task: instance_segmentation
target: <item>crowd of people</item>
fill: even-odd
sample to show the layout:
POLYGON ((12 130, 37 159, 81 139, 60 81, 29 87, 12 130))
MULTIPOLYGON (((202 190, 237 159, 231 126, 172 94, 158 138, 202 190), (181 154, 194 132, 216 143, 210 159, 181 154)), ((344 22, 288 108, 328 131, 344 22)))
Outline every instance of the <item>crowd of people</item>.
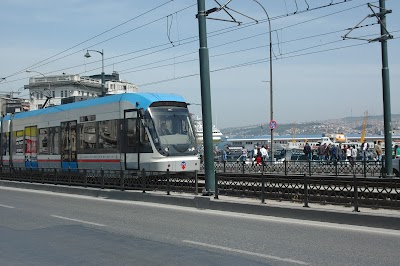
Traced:
MULTIPOLYGON (((303 151, 307 160, 330 161, 347 161, 352 164, 359 160, 373 160, 381 163, 383 153, 381 143, 381 141, 374 142, 374 146, 370 147, 369 143, 365 141, 358 147, 356 145, 344 144, 328 144, 326 143, 318 145, 317 149, 312 149, 308 142, 305 143, 303 151)), ((239 155, 236 160, 238 162, 245 162, 249 158, 255 165, 260 165, 268 161, 270 159, 268 145, 254 145, 254 149, 249 151, 244 146, 242 147, 239 155)), ((228 155, 227 148, 222 150, 221 157, 222 161, 228 161, 228 155)), ((394 146, 394 157, 400 158, 400 146, 394 146)))
MULTIPOLYGON (((354 145, 343 145, 339 143, 338 145, 332 144, 320 144, 316 150, 316 152, 319 161, 349 161, 352 165, 359 157, 361 161, 372 159, 378 162, 382 161, 382 156, 383 152, 382 150, 381 141, 374 142, 373 150, 371 150, 369 145, 365 140, 361 145, 359 149, 354 145)), ((306 143, 303 151, 308 159, 311 160, 313 152, 310 147, 308 143, 306 143)), ((399 158, 400 156, 400 148, 399 150, 399 158)), ((397 150, 396 146, 395 148, 396 152, 397 150)))

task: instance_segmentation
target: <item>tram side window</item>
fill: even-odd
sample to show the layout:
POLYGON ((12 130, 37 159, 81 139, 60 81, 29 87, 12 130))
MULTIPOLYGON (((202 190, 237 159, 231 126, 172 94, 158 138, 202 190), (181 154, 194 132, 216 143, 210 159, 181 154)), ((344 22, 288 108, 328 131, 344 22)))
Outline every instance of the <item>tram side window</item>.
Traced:
POLYGON ((152 150, 148 134, 147 134, 144 126, 141 122, 140 124, 140 136, 141 148, 141 152, 146 152, 144 153, 152 152, 152 150))
POLYGON ((37 128, 36 126, 32 126, 30 127, 26 127, 25 130, 24 142, 25 154, 36 154, 37 152, 37 128))
POLYGON ((98 144, 98 152, 101 153, 113 153, 117 152, 118 144, 118 120, 110 120, 106 121, 102 121, 98 122, 98 126, 99 130, 98 139, 99 143, 98 144))
POLYGON ((50 127, 52 128, 48 128, 48 137, 49 141, 48 142, 48 146, 49 154, 54 155, 59 155, 59 127, 50 127))
POLYGON ((12 147, 11 147, 13 155, 14 154, 19 155, 23 155, 24 153, 24 131, 20 130, 22 131, 17 131, 13 133, 12 147))
POLYGON ((80 124, 80 152, 83 153, 94 153, 96 152, 97 144, 97 127, 96 122, 88 122, 80 124))
POLYGON ((43 129, 39 129, 39 154, 49 154, 49 144, 48 131, 50 131, 46 128, 41 128, 43 129))
POLYGON ((126 120, 127 121, 126 128, 126 144, 129 150, 129 152, 138 152, 140 146, 140 152, 152 152, 152 151, 148 134, 146 132, 145 127, 140 121, 139 123, 140 127, 139 128, 139 132, 137 132, 137 118, 131 118, 126 120), (140 143, 140 145, 138 145, 138 140, 140 143))
POLYGON ((126 128, 126 137, 127 143, 126 143, 129 148, 136 148, 137 146, 137 136, 136 127, 137 119, 135 118, 131 118, 126 120, 127 121, 126 128))

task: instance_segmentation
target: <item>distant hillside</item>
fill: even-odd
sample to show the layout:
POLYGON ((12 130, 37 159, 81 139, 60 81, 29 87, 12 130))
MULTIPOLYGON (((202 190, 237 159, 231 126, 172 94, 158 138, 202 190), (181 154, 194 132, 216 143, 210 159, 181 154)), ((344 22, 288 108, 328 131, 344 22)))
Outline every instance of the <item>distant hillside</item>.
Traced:
MULTIPOLYGON (((288 135, 311 134, 337 133, 352 134, 357 134, 361 133, 364 119, 363 115, 358 117, 348 117, 323 121, 317 121, 301 123, 281 124, 274 130, 274 135, 288 135)), ((247 138, 268 135, 270 134, 270 129, 267 123, 263 123, 265 124, 251 125, 239 127, 234 127, 221 129, 221 131, 227 138, 247 138)), ((383 115, 379 116, 369 116, 367 122, 367 134, 382 134, 384 129, 383 122, 383 115)), ((392 114, 392 129, 400 129, 400 114, 392 114)))

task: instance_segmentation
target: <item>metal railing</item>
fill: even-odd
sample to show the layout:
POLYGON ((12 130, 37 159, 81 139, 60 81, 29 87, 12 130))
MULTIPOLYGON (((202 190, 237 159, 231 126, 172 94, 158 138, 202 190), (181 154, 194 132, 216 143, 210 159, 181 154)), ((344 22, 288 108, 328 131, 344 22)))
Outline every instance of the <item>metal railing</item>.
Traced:
POLYGON ((376 178, 366 178, 353 176, 347 177, 328 176, 288 175, 274 175, 261 173, 257 175, 253 174, 242 174, 239 176, 233 173, 216 173, 216 199, 220 195, 243 197, 256 198, 260 199, 263 204, 266 198, 281 201, 289 201, 303 203, 304 207, 308 207, 308 203, 331 204, 336 205, 353 206, 355 211, 360 207, 400 209, 400 179, 396 178, 388 178, 384 179, 376 178))
MULTIPOLYGON (((346 161, 296 161, 284 160, 286 161, 266 162, 262 164, 257 164, 253 162, 215 162, 215 171, 226 173, 259 173, 261 172, 273 174, 294 175, 322 175, 345 176, 354 176, 352 175, 367 177, 385 177, 384 162, 370 161, 362 160, 364 161, 354 161, 354 163, 346 161)), ((203 164, 200 170, 203 170, 203 164)))
MULTIPOLYGON (((220 195, 255 198, 260 199, 263 204, 266 199, 282 201, 301 202, 306 208, 309 203, 329 204, 351 206, 357 211, 359 207, 400 209, 400 178, 382 178, 371 176, 367 178, 362 175, 328 175, 324 173, 325 166, 315 169, 309 166, 301 173, 290 174, 289 170, 285 173, 251 172, 253 173, 216 172, 215 185, 215 199, 220 195), (317 171, 323 171, 319 175, 317 171)), ((163 191, 167 193, 174 192, 182 193, 183 192, 197 194, 203 190, 205 186, 204 175, 197 172, 172 172, 168 171, 162 172, 151 171, 93 170, 83 169, 77 170, 49 169, 34 169, 1 167, 0 172, 0 179, 36 183, 73 186, 92 187, 103 189, 108 188, 122 190, 163 191)), ((360 166, 362 173, 370 172, 374 170, 365 164, 360 166)), ((305 166, 301 163, 299 167, 305 166)))
POLYGON ((36 183, 75 186, 92 187, 104 189, 107 188, 125 190, 133 190, 152 191, 156 190, 167 191, 168 195, 171 191, 178 192, 182 192, 197 193, 197 172, 185 172, 187 173, 164 171, 165 172, 155 171, 137 171, 107 170, 69 169, 69 170, 53 168, 30 169, 24 168, 16 168, 2 167, 0 170, 0 179, 14 181, 22 181, 36 183))

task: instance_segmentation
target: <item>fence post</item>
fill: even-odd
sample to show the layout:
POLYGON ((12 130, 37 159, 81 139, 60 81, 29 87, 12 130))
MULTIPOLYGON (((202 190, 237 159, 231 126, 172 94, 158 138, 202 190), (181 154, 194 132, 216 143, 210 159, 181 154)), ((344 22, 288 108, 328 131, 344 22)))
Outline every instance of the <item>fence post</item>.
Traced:
POLYGON ((41 174, 42 180, 42 184, 44 184, 44 168, 41 168, 41 174))
MULTIPOLYGON (((32 168, 29 168, 30 182, 31 184, 32 182, 32 168)), ((20 171, 20 175, 21 173, 23 171, 20 171)))
POLYGON ((338 163, 336 159, 335 158, 334 164, 335 162, 335 176, 338 176, 338 163))
POLYGON ((365 156, 363 161, 364 171, 364 177, 366 177, 367 168, 366 167, 366 161, 365 156))
POLYGON ((352 211, 356 212, 359 212, 358 205, 358 187, 356 175, 353 175, 353 179, 354 195, 354 210, 352 211))
POLYGON ((170 176, 169 169, 167 169, 167 195, 170 195, 170 176))
POLYGON ((57 185, 57 169, 58 168, 54 167, 54 174, 55 180, 54 184, 57 185))
POLYGON ((142 193, 146 193, 145 189, 146 187, 146 179, 145 181, 146 175, 145 170, 143 167, 141 175, 142 187, 142 193))
POLYGON ((244 175, 245 169, 245 165, 246 161, 243 161, 242 164, 242 172, 244 175))
POLYGON ((102 166, 101 171, 101 189, 104 189, 104 170, 102 166))
POLYGON ((307 208, 309 207, 308 202, 308 188, 307 177, 305 173, 304 175, 304 206, 302 207, 307 207, 307 208))
POLYGON ((262 199, 261 203, 264 204, 265 204, 265 177, 263 171, 261 174, 262 183, 261 192, 261 199, 262 199))
POLYGON ((286 159, 284 161, 284 169, 285 175, 286 177, 288 173, 287 168, 287 163, 288 163, 286 159))
POLYGON ((84 186, 86 189, 87 185, 87 169, 84 169, 84 186))
POLYGON ((195 170, 195 195, 198 195, 198 170, 195 170))
POLYGON ((309 172, 309 176, 313 175, 312 174, 311 167, 311 159, 309 159, 308 164, 309 172))
POLYGON ((223 164, 223 171, 225 174, 226 170, 226 161, 224 161, 223 164))
POLYGON ((215 172, 215 194, 214 199, 218 199, 219 194, 218 183, 218 177, 219 177, 216 171, 215 172))
POLYGON ((120 186, 121 186, 120 190, 123 191, 124 191, 124 173, 122 169, 120 171, 120 186))

